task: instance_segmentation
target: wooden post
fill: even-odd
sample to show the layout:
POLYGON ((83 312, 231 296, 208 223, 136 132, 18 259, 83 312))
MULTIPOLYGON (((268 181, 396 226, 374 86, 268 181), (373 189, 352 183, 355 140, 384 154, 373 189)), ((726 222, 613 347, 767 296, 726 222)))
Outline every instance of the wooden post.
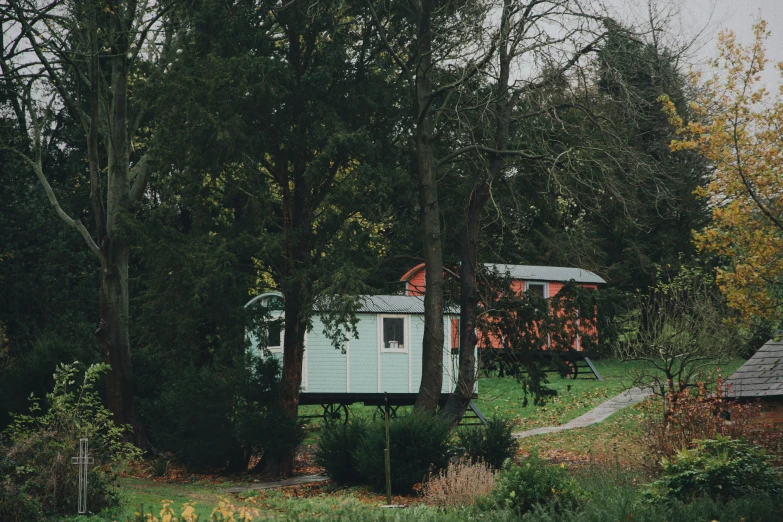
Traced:
POLYGON ((386 489, 387 505, 391 505, 392 501, 391 486, 390 463, 390 443, 389 420, 389 404, 385 393, 384 392, 385 412, 385 432, 386 438, 385 459, 385 469, 386 489))

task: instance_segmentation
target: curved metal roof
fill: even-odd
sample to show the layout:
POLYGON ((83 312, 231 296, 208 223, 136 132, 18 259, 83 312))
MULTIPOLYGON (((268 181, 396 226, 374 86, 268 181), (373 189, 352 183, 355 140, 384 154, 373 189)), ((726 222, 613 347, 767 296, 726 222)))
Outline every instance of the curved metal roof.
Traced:
MULTIPOLYGON (((411 314, 424 314, 424 300, 423 296, 392 295, 359 295, 360 306, 356 313, 388 313, 411 314)), ((245 306, 246 308, 263 299, 271 297, 282 299, 282 294, 278 292, 268 292, 252 298, 245 306)), ((455 305, 451 307, 447 305, 444 310, 444 314, 459 314, 459 307, 455 305)))
POLYGON ((276 291, 269 291, 271 292, 266 292, 254 297, 243 306, 246 308, 254 304, 259 301, 271 298, 283 299, 283 293, 276 291))

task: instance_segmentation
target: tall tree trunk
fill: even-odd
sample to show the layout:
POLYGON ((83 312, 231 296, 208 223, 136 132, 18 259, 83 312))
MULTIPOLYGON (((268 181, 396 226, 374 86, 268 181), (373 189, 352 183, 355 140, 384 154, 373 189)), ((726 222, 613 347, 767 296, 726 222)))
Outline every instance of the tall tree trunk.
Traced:
MULTIPOLYGON (((293 192, 290 185, 283 187, 283 207, 286 244, 281 286, 284 299, 284 322, 283 359, 280 395, 280 404, 285 412, 293 418, 298 416, 299 395, 302 382, 305 335, 307 331, 309 312, 306 308, 310 300, 311 287, 297 276, 297 272, 309 263, 310 233, 312 227, 305 187, 304 174, 306 166, 301 157, 297 157, 292 169, 293 192)), ((293 449, 277 455, 264 455, 261 464, 255 468, 266 475, 278 475, 289 476, 293 473, 294 453, 293 449)), ((298 49, 297 42, 291 46, 298 49)), ((291 39, 298 42, 299 37, 291 39)), ((297 103, 302 104, 301 100, 297 99, 297 103)), ((287 173, 284 179, 288 179, 287 173)))
POLYGON ((478 245, 483 212, 491 193, 492 185, 499 177, 502 172, 504 164, 502 152, 506 151, 509 133, 509 99, 508 86, 511 56, 508 51, 508 45, 510 33, 510 20, 511 0, 505 0, 501 21, 501 36, 499 48, 499 75, 495 90, 494 113, 496 117, 495 148, 498 152, 490 160, 489 171, 479 177, 472 190, 468 206, 460 271, 460 338, 457 385, 454 392, 450 395, 442 413, 455 425, 461 421, 472 398, 477 378, 475 350, 477 342, 477 311, 479 300, 477 275, 479 267, 478 254, 478 245))
MULTIPOLYGON (((91 110, 94 116, 89 132, 88 154, 91 165, 91 172, 98 171, 91 179, 93 208, 96 212, 96 224, 101 263, 100 290, 101 324, 98 334, 104 353, 104 358, 112 367, 105 377, 109 410, 113 412, 115 423, 130 425, 134 432, 128 437, 141 447, 147 446, 141 424, 134 405, 131 355, 129 337, 129 295, 128 282, 129 246, 119 238, 122 214, 130 211, 130 187, 129 183, 130 149, 127 106, 128 92, 128 37, 118 20, 112 20, 112 31, 118 36, 111 61, 111 103, 109 116, 106 122, 107 186, 105 214, 101 211, 103 207, 100 194, 100 176, 97 161, 97 140, 95 136, 98 118, 97 80, 91 77, 92 91, 91 110)), ((93 54, 93 74, 97 76, 100 72, 97 49, 93 54)))
POLYGON ((127 246, 116 240, 109 242, 110 246, 100 256, 101 271, 99 297, 101 322, 96 334, 105 361, 112 367, 105 377, 108 409, 112 412, 114 421, 117 425, 128 425, 133 429, 132 433, 127 433, 126 437, 139 446, 145 446, 143 431, 137 416, 133 398, 132 367, 128 329, 129 310, 128 287, 128 267, 129 251, 127 246))
POLYGON ((471 195, 466 223, 466 229, 460 268, 460 338, 457 385, 455 391, 450 395, 442 413, 446 417, 454 424, 458 424, 464 415, 474 391, 476 380, 476 368, 475 347, 477 343, 477 309, 479 300, 477 278, 478 267, 477 246, 483 208, 488 191, 485 183, 478 187, 475 187, 471 195))
MULTIPOLYGON (((11 9, 3 14, 14 14, 20 32, 39 62, 40 70, 50 83, 45 91, 59 94, 59 102, 81 123, 86 136, 90 181, 90 195, 96 228, 94 237, 78 219, 73 219, 61 206, 44 173, 41 147, 45 126, 36 107, 41 100, 31 98, 26 105, 35 124, 34 157, 21 154, 32 167, 58 217, 81 234, 90 250, 96 256, 101 266, 99 296, 101 322, 96 333, 105 361, 112 366, 105 379, 109 409, 117 425, 130 425, 135 431, 126 438, 142 443, 144 436, 133 402, 133 383, 129 341, 129 302, 128 281, 129 247, 120 237, 121 214, 131 212, 131 205, 141 199, 149 178, 147 155, 142 156, 134 165, 133 174, 129 177, 132 129, 128 112, 128 77, 131 64, 144 44, 149 27, 139 32, 138 2, 114 4, 111 16, 106 16, 109 7, 87 2, 77 11, 52 12, 48 7, 37 9, 34 3, 6 0, 11 9), (42 46, 41 33, 35 26, 45 25, 52 34, 69 33, 69 38, 42 46), (107 162, 105 173, 99 162, 99 143, 105 147, 107 162), (134 48, 130 42, 138 37, 134 48), (102 88, 107 79, 110 87, 102 88)), ((36 96, 28 92, 21 96, 36 96)))
POLYGON ((434 114, 431 109, 432 83, 432 59, 431 0, 422 0, 419 5, 417 25, 418 35, 418 61, 416 75, 417 108, 416 147, 419 184, 419 199, 422 230, 426 285, 424 304, 425 331, 423 336, 422 375, 419 391, 415 404, 417 410, 435 414, 442 390, 444 335, 443 312, 443 261, 437 183, 433 146, 434 124, 434 114))
MULTIPOLYGON (((302 320, 303 305, 299 293, 295 291, 285 293, 284 316, 284 326, 285 332, 283 342, 284 346, 280 401, 283 408, 292 418, 296 418, 298 414, 299 396, 303 373, 304 340, 308 322, 302 320)), ((259 464, 255 469, 265 475, 276 476, 280 475, 289 476, 293 473, 294 449, 278 454, 265 454, 259 464)))
POLYGON ((281 404, 286 411, 293 416, 298 415, 299 395, 303 373, 304 340, 306 329, 306 323, 302 323, 300 317, 302 310, 296 295, 292 293, 286 297, 285 312, 285 324, 283 370, 281 384, 281 404))

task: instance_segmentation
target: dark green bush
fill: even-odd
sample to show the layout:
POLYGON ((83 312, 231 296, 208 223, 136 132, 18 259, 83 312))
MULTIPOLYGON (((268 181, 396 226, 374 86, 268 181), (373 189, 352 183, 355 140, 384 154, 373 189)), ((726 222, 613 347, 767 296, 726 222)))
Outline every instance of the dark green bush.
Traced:
POLYGON ((490 418, 485 426, 466 427, 458 431, 459 445, 462 451, 473 461, 481 460, 494 469, 499 469, 505 460, 511 458, 515 455, 518 445, 512 434, 512 425, 507 420, 500 417, 490 418))
POLYGON ((157 401, 146 409, 149 428, 153 441, 158 448, 172 453, 178 461, 193 469, 228 468, 235 471, 245 471, 252 455, 277 454, 299 445, 305 437, 302 424, 282 410, 278 402, 278 388, 280 377, 279 363, 273 358, 250 357, 247 361, 229 365, 207 365, 199 367, 191 366, 179 372, 164 389, 157 401))
POLYGON ((40 502, 34 496, 28 496, 28 487, 26 480, 28 472, 20 467, 16 460, 7 456, 5 449, 0 456, 0 520, 11 522, 21 521, 36 520, 43 517, 43 509, 40 502))
POLYGON ((72 363, 77 360, 85 364, 100 362, 100 355, 95 344, 91 326, 89 334, 83 336, 44 332, 28 345, 18 348, 19 355, 3 362, 3 350, 2 331, 0 331, 0 431, 10 423, 12 413, 24 413, 29 407, 29 398, 31 394, 42 397, 52 389, 54 372, 59 363, 72 363))
POLYGON ((354 455, 356 449, 367 434, 368 426, 367 422, 361 419, 351 419, 348 423, 334 422, 326 422, 323 426, 319 435, 315 455, 316 463, 324 468, 328 476, 336 483, 342 485, 360 484, 360 477, 357 468, 354 455))
MULTIPOLYGON (((449 454, 452 450, 450 442, 450 428, 448 424, 435 417, 413 413, 390 421, 391 482, 393 491, 400 494, 410 493, 416 483, 422 481, 429 472, 440 470, 447 465, 449 454)), ((366 435, 356 449, 355 456, 356 467, 363 482, 379 491, 385 490, 384 451, 386 442, 384 422, 370 424, 366 435)))
POLYGON ((714 499, 739 497, 754 492, 779 493, 781 489, 781 476, 769 463, 770 458, 763 449, 740 440, 717 436, 717 438, 697 441, 695 448, 681 450, 671 460, 664 459, 663 466, 664 476, 650 485, 646 495, 647 499, 653 501, 673 499, 689 501, 702 496, 708 496, 714 499))
POLYGON ((118 497, 113 484, 119 467, 129 460, 140 457, 140 450, 122 441, 124 429, 116 426, 96 391, 96 384, 109 365, 101 364, 89 366, 80 384, 77 379, 78 372, 74 365, 61 364, 56 370, 54 390, 46 396, 47 407, 45 413, 37 400, 32 401, 29 415, 15 415, 12 423, 3 434, 6 441, 0 459, 0 520, 37 520, 47 516, 71 514, 76 511, 78 477, 70 458, 78 454, 80 438, 89 438, 89 455, 95 459, 95 465, 88 468, 88 492, 87 505, 92 512, 118 504, 118 497))
MULTIPOLYGON (((262 407, 252 403, 245 403, 244 408, 240 410, 237 421, 237 432, 247 461, 251 455, 261 455, 262 459, 253 471, 265 471, 267 462, 266 456, 277 456, 291 451, 302 443, 305 436, 304 423, 284 410, 280 405, 276 403, 262 407)), ((241 471, 247 468, 246 461, 243 468, 236 470, 241 471)))
POLYGON ((511 509, 519 514, 528 513, 535 505, 546 505, 557 511, 576 508, 586 499, 586 493, 565 468, 551 465, 544 461, 534 452, 520 466, 512 465, 508 460, 504 465, 497 482, 493 497, 496 503, 500 506, 511 509))
POLYGON ((211 366, 198 368, 192 367, 182 371, 170 381, 155 405, 154 412, 147 420, 153 442, 159 449, 171 452, 177 460, 191 469, 223 468, 232 460, 243 460, 243 453, 241 445, 233 427, 232 420, 235 395, 234 384, 219 370, 211 366))

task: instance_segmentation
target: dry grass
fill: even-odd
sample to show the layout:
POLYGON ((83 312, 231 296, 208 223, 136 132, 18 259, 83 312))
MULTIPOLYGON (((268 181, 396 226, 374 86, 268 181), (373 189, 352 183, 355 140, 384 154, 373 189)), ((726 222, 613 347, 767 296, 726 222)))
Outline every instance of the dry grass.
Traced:
POLYGON ((427 503, 438 507, 449 508, 472 505, 478 497, 489 494, 495 485, 496 473, 484 462, 471 463, 467 458, 459 461, 450 463, 447 468, 436 475, 431 475, 423 487, 423 494, 427 503))

